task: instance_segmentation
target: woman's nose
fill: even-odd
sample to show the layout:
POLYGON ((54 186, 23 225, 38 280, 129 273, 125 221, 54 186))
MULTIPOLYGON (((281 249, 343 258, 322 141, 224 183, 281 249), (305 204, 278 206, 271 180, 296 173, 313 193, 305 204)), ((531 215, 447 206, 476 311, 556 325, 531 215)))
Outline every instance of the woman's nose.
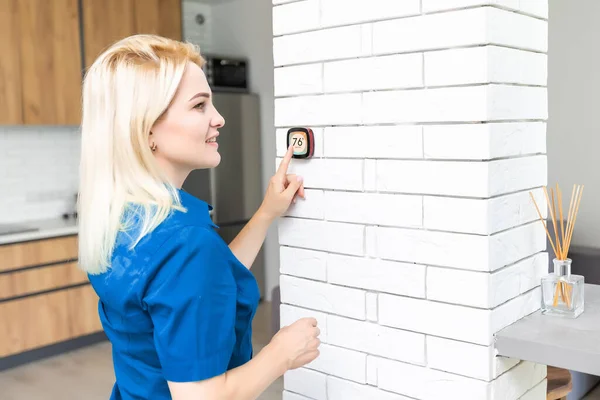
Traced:
POLYGON ((225 122, 224 118, 223 117, 220 113, 217 112, 217 114, 213 119, 213 125, 218 128, 224 126, 225 122))

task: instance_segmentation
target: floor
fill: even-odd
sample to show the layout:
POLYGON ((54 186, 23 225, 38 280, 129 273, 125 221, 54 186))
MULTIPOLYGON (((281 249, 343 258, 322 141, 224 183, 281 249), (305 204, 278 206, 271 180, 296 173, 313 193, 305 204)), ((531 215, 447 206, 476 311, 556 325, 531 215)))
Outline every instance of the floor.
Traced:
MULTIPOLYGON (((114 382, 111 357, 111 349, 108 341, 99 344, 9 370, 0 373, 1 400, 107 400, 114 382)), ((270 303, 264 302, 259 307, 253 326, 254 338, 253 342, 255 354, 260 350, 270 341, 270 303)), ((280 378, 260 396, 258 400, 282 400, 283 379, 280 378)), ((582 400, 600 400, 600 386, 599 386, 582 400)))
MULTIPOLYGON (((99 344, 1 372, 0 376, 1 400, 108 400, 114 381, 111 356, 111 347, 107 341, 99 344)), ((270 341, 270 303, 263 302, 259 307, 253 325, 254 339, 253 343, 255 354, 270 341)), ((283 381, 280 377, 258 400, 281 400, 282 396, 283 381)))
POLYGON ((586 396, 583 400, 600 400, 600 386, 598 386, 587 395, 586 396))

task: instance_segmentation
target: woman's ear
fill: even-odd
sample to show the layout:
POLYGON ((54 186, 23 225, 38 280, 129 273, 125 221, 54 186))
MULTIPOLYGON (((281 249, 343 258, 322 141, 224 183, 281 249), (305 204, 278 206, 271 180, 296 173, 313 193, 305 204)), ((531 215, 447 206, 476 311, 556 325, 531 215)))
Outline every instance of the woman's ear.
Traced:
POLYGON ((150 149, 154 152, 156 151, 157 147, 156 143, 154 143, 152 136, 153 135, 152 131, 150 131, 149 136, 149 145, 150 149))

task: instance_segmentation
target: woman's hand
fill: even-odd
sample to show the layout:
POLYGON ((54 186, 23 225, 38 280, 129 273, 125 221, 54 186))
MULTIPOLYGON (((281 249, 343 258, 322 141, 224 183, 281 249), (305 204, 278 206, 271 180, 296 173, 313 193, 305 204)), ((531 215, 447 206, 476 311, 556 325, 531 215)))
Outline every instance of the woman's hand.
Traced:
POLYGON ((293 147, 290 146, 276 173, 271 179, 268 186, 265 197, 259 211, 270 219, 273 220, 279 217, 285 213, 296 196, 305 197, 302 177, 292 174, 287 174, 287 170, 293 155, 293 147))
POLYGON ((318 338, 320 332, 315 318, 302 318, 290 325, 282 328, 272 339, 270 345, 276 349, 276 353, 280 354, 287 369, 295 369, 303 366, 311 362, 318 357, 320 353, 318 349, 320 342, 318 338))
POLYGON ((248 362, 221 375, 205 380, 193 382, 168 382, 173 400, 188 400, 195 399, 218 400, 255 400, 278 378, 291 369, 295 369, 307 364, 315 359, 319 354, 318 348, 320 341, 317 337, 320 332, 315 318, 303 318, 288 326, 281 329, 273 338, 270 343, 248 362))
POLYGON ((295 175, 288 175, 287 170, 293 154, 293 148, 290 147, 276 173, 271 179, 264 199, 259 209, 242 230, 229 245, 230 249, 234 254, 247 268, 251 267, 265 239, 268 230, 273 221, 284 213, 289 207, 289 206, 297 194, 304 198, 304 188, 302 182, 302 178, 295 175))

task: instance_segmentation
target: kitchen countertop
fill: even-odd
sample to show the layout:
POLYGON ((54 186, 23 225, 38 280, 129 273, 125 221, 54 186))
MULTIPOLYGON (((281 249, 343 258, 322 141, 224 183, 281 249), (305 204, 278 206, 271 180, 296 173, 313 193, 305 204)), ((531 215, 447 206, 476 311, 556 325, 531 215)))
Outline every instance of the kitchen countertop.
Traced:
POLYGON ((570 319, 546 315, 542 315, 540 311, 522 319, 500 331, 496 336, 496 348, 500 356, 510 357, 594 375, 600 375, 600 310, 600 285, 585 284, 584 291, 585 301, 583 313, 577 319, 570 319))
POLYGON ((15 224, 30 228, 36 228, 38 229, 25 232, 4 234, 0 235, 0 245, 3 245, 16 243, 62 236, 75 235, 78 233, 77 221, 73 218, 65 219, 57 218, 45 220, 20 222, 15 224))

